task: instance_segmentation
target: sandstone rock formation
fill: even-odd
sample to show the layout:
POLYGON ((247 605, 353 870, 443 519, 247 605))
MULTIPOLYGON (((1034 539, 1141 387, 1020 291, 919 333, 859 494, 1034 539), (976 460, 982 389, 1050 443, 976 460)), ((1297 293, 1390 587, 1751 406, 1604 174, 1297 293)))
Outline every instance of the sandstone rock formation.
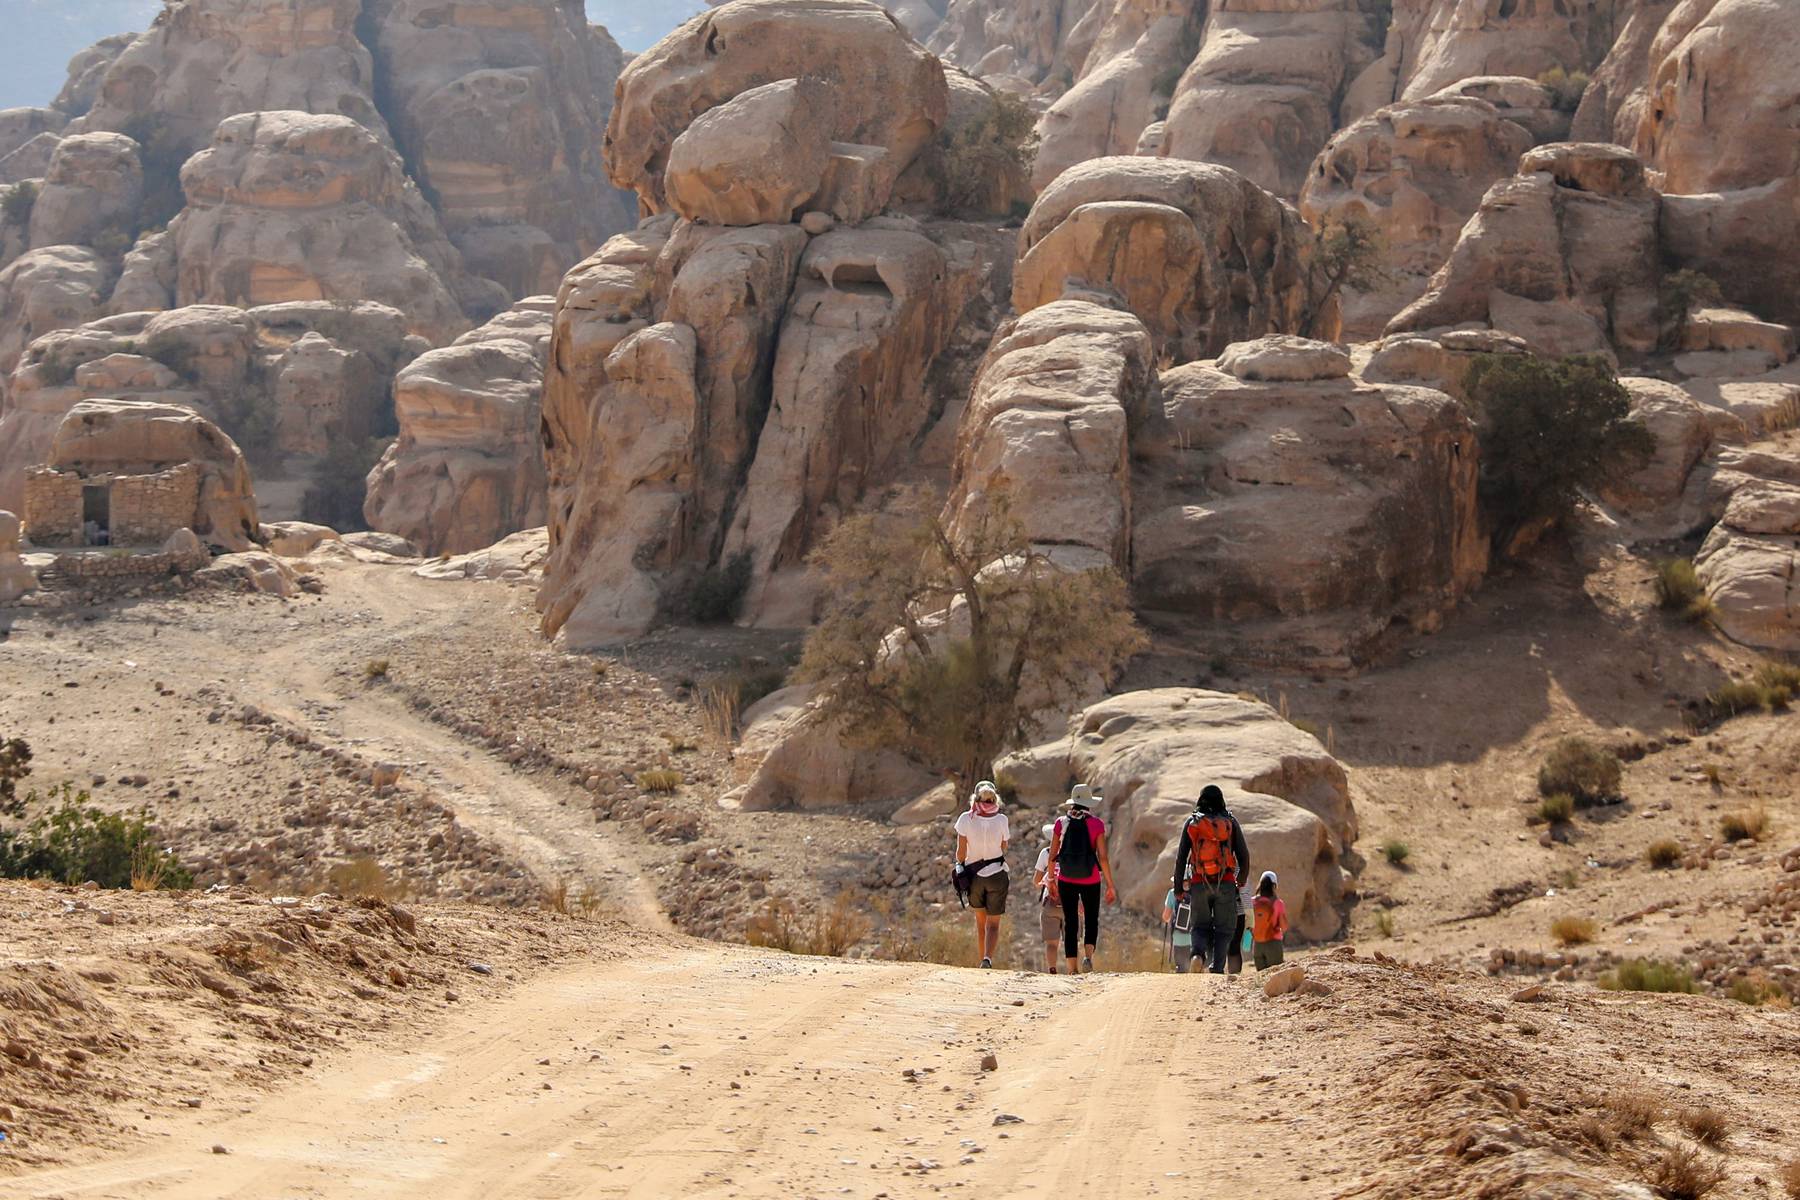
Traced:
POLYGON ((731 799, 744 811, 765 811, 849 808, 886 812, 932 788, 937 781, 926 771, 898 752, 854 749, 839 730, 818 720, 812 712, 816 694, 810 687, 791 687, 773 693, 743 713, 744 732, 733 758, 752 769, 750 780, 731 799))
POLYGON ((554 291, 565 269, 613 234, 636 223, 635 204, 607 183, 600 160, 601 143, 623 54, 604 30, 588 24, 581 6, 555 0, 484 0, 446 8, 433 0, 372 0, 361 19, 376 30, 371 46, 394 137, 417 172, 417 180, 473 272, 502 284, 513 298, 554 291))
POLYGON ((1621 147, 1593 144, 1557 144, 1532 150, 1521 159, 1519 174, 1492 187, 1425 295, 1393 318, 1389 333, 1430 330, 1476 322, 1520 336, 1536 352, 1555 355, 1620 349, 1644 354, 1657 348, 1663 334, 1659 305, 1662 259, 1658 239, 1659 196, 1646 183, 1642 162, 1621 147))
POLYGON ((50 246, 21 255, 0 273, 0 376, 11 372, 25 348, 44 333, 85 323, 100 314, 116 274, 104 258, 88 248, 75 246, 50 246))
POLYGON ((1465 224, 1476 212, 1491 185, 1516 173, 1520 156, 1534 145, 1535 137, 1486 100, 1451 93, 1385 107, 1336 134, 1319 155, 1301 193, 1300 211, 1314 228, 1365 220, 1382 237, 1384 266, 1395 276, 1392 285, 1377 292, 1350 291, 1343 300, 1345 334, 1361 338, 1376 336, 1399 310, 1423 294, 1431 276, 1449 257, 1465 224))
POLYGON ((70 136, 57 143, 33 208, 30 229, 30 245, 35 248, 59 245, 90 244, 107 233, 122 240, 135 229, 143 196, 143 180, 137 142, 118 134, 96 133, 70 136))
POLYGON ((169 227, 176 272, 176 305, 233 304, 245 307, 297 300, 378 301, 407 313, 412 330, 438 339, 456 333, 464 322, 455 287, 478 296, 401 163, 370 130, 350 118, 293 112, 260 112, 231 117, 220 124, 208 149, 190 158, 181 175, 189 206, 169 227))
POLYGON ((943 70, 937 59, 912 40, 889 14, 866 0, 739 0, 687 23, 631 63, 621 75, 606 135, 606 166, 615 183, 635 190, 646 210, 655 214, 672 210, 664 179, 675 143, 702 113, 761 86, 804 77, 818 80, 830 89, 831 101, 811 108, 812 128, 795 131, 810 142, 821 136, 831 144, 827 171, 809 206, 851 222, 882 211, 899 176, 947 121, 948 96, 943 70))
POLYGON ((1476 514, 1476 448, 1473 426, 1458 404, 1440 392, 1414 387, 1370 384, 1350 376, 1348 359, 1327 347, 1294 339, 1270 339, 1230 350, 1220 361, 1176 367, 1161 377, 1166 442, 1134 482, 1133 595, 1147 620, 1232 644, 1243 654, 1280 661, 1353 666, 1397 628, 1432 629, 1485 572, 1487 551, 1476 514))
POLYGON ((19 546, 22 526, 19 517, 10 511, 0 510, 0 604, 10 604, 36 589, 38 584, 35 572, 24 561, 19 551, 19 546))
POLYGON ((1041 782, 1052 791, 1020 797, 1036 804, 1054 803, 1076 779, 1092 785, 1105 799, 1098 813, 1108 822, 1110 851, 1123 902, 1148 915, 1157 915, 1172 878, 1178 834, 1204 785, 1217 784, 1245 830, 1253 872, 1277 870, 1294 932, 1303 939, 1327 939, 1343 928, 1342 907, 1351 877, 1345 862, 1359 831, 1345 771, 1312 736, 1285 722, 1267 704, 1197 689, 1170 688, 1126 693, 1101 701, 1071 718, 1068 737, 1009 757, 1003 765, 1011 776, 1041 782))
POLYGON ((1615 5, 1611 0, 1396 0, 1387 29, 1384 56, 1356 80, 1347 103, 1358 115, 1395 100, 1412 100, 1426 97, 1460 81, 1479 76, 1521 76, 1531 80, 1558 68, 1568 75, 1589 70, 1607 54, 1614 33, 1615 5))
POLYGON ((529 300, 487 326, 465 335, 451 346, 424 353, 395 375, 393 389, 399 435, 370 474, 364 511, 371 528, 406 538, 428 554, 464 554, 495 543, 508 534, 543 523, 545 496, 543 461, 538 437, 543 364, 550 333, 550 302, 548 297, 529 300))
POLYGON ((1233 167, 1255 183, 1283 197, 1297 197, 1315 157, 1338 125, 1337 106, 1346 86, 1377 56, 1372 45, 1373 21, 1355 0, 1233 0, 1211 7, 1198 53, 1176 86, 1161 151, 1170 157, 1214 162, 1233 167))
POLYGON ((1700 580, 1713 606, 1712 619, 1728 637, 1754 647, 1782 651, 1800 650, 1800 591, 1794 586, 1800 570, 1800 486, 1772 480, 1754 480, 1735 490, 1721 522, 1712 529, 1695 560, 1700 580))
POLYGON ((1231 342, 1297 329, 1309 303, 1303 262, 1304 227, 1293 209, 1230 169, 1209 164, 1131 157, 1096 159, 1066 171, 1040 195, 1025 224, 1013 291, 1014 307, 1021 313, 1062 298, 1070 288, 1114 293, 1148 327, 1163 361, 1188 361, 1218 353, 1231 342))

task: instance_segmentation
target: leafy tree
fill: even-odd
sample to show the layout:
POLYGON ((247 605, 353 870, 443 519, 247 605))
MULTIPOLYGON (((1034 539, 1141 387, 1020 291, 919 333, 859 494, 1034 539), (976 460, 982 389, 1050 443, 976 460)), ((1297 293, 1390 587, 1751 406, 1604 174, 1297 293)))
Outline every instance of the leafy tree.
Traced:
POLYGON ((1554 360, 1527 355, 1481 355, 1465 376, 1465 390, 1476 413, 1482 454, 1480 491, 1499 546, 1506 547, 1526 527, 1556 525, 1573 510, 1582 489, 1614 482, 1645 465, 1656 446, 1648 430, 1630 417, 1630 396, 1607 361, 1594 355, 1554 360))
POLYGON ((20 738, 0 739, 0 816, 22 816, 24 809, 24 804, 17 794, 17 784, 30 774, 32 753, 28 744, 20 738))
POLYGON ((938 167, 946 201, 952 209, 980 208, 986 201, 994 180, 1014 171, 1028 177, 1037 152, 1036 115, 1024 101, 1008 93, 993 93, 991 108, 978 119, 940 136, 938 167))
POLYGON ((1003 494, 990 495, 968 527, 953 536, 925 495, 907 491, 885 511, 860 514, 841 524, 811 557, 832 599, 831 611, 807 638, 797 677, 823 686, 823 719, 836 719, 858 745, 901 748, 924 761, 954 771, 967 785, 990 774, 995 757, 1039 733, 1042 715, 1085 684, 1108 681, 1146 642, 1131 612, 1125 582, 1110 568, 1067 572, 1030 544, 1003 494))
POLYGON ((1378 291, 1393 281, 1393 275, 1385 266, 1386 245, 1377 227, 1365 216, 1352 215, 1341 219, 1325 219, 1316 231, 1307 255, 1308 287, 1308 306, 1303 317, 1300 331, 1303 336, 1316 337, 1323 328, 1325 317, 1345 289, 1365 292, 1378 291))
POLYGON ((1690 269, 1682 269, 1664 276, 1659 294, 1659 306, 1666 344, 1675 345, 1694 311, 1723 302, 1723 294, 1720 284, 1712 277, 1702 272, 1690 269))

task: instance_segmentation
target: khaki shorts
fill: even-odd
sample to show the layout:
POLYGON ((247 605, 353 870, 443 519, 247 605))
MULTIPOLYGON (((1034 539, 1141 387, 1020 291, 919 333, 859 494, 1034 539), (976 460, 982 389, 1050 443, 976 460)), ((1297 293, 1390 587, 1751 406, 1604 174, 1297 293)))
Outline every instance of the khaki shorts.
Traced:
POLYGON ((1009 884, 1008 872, 1001 870, 992 875, 977 875, 972 882, 969 897, 970 907, 993 916, 1004 915, 1009 884))
POLYGON ((1060 943, 1063 937, 1064 915, 1059 901, 1045 900, 1040 904, 1040 927, 1043 939, 1047 942, 1054 941, 1060 943))

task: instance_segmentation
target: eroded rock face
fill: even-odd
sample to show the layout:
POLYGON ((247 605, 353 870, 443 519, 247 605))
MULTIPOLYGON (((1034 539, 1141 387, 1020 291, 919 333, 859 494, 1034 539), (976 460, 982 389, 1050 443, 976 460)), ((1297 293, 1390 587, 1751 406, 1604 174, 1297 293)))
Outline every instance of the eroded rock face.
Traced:
POLYGON ((169 229, 176 266, 176 305, 232 304, 246 307, 301 300, 376 301, 406 312, 413 331, 442 340, 466 324, 453 285, 474 289, 462 270, 460 256, 447 241, 395 155, 370 130, 350 118, 293 112, 260 112, 231 117, 220 124, 209 148, 190 159, 181 174, 189 205, 169 229))
POLYGON ((1218 353, 1229 343, 1298 327, 1307 303, 1306 280, 1300 257, 1306 234, 1296 211, 1227 167, 1192 162, 1131 157, 1098 159, 1067 170, 1037 199, 1021 235, 1022 256, 1014 276, 1013 303, 1021 314, 1060 299, 1070 288, 1112 292, 1146 324, 1164 361, 1188 361, 1218 353))
POLYGON ((26 346, 45 333, 82 324, 100 314, 116 274, 104 257, 85 247, 57 245, 25 253, 0 272, 0 375, 10 374, 26 346))
POLYGON ((1552 355, 1623 350, 1645 353, 1655 349, 1662 335, 1658 304, 1662 266, 1657 227, 1661 199, 1646 183, 1641 161, 1621 147, 1590 144, 1557 144, 1532 150, 1522 158, 1518 175, 1495 184, 1463 231, 1449 260, 1433 278, 1426 294, 1397 315, 1388 327, 1389 334, 1479 323, 1521 337, 1536 352, 1552 355))
POLYGON ((1211 8, 1198 53, 1176 86, 1161 150, 1170 157, 1219 163, 1234 168, 1256 184, 1283 197, 1298 197, 1314 159, 1337 125, 1336 107, 1346 84, 1375 59, 1373 23, 1355 0, 1228 0, 1211 8))
POLYGON ((1383 264, 1396 276, 1392 285, 1377 292, 1350 292, 1344 299, 1344 331, 1349 337, 1375 337, 1398 311, 1424 293, 1434 272, 1448 260, 1467 221, 1475 214, 1490 186, 1516 173, 1520 156, 1534 144, 1534 135, 1484 99, 1447 94, 1383 108, 1333 136, 1314 164, 1301 195, 1300 210, 1313 227, 1365 220, 1379 232, 1384 246, 1383 264))
POLYGON ((61 139, 60 135, 68 120, 67 115, 54 108, 19 107, 0 110, 0 186, 43 177, 61 139))
POLYGON ((1458 82, 1478 76, 1516 76, 1534 79, 1558 67, 1568 74, 1589 69, 1607 54, 1614 32, 1614 0, 1396 0, 1388 29, 1385 56, 1357 81, 1349 103, 1361 113, 1396 99, 1417 100, 1458 82), (1365 96, 1375 101, 1362 107, 1365 96))
POLYGON ((204 541, 234 552, 248 550, 260 530, 254 492, 248 468, 236 444, 212 423, 188 408, 146 401, 100 399, 81 401, 70 410, 57 431, 46 462, 50 468, 87 475, 143 476, 188 463, 198 469, 199 485, 190 529, 204 541))
POLYGON ((670 207, 682 217, 705 224, 739 226, 788 223, 802 204, 819 193, 832 158, 827 116, 832 91, 822 80, 808 78, 785 80, 753 88, 701 114, 671 145, 664 183, 670 207))
POLYGON ((1123 902, 1148 915, 1159 914, 1173 875, 1178 836, 1203 787, 1216 783, 1245 831, 1253 873, 1277 870, 1293 929, 1299 937, 1323 940, 1342 930, 1342 905, 1351 877, 1343 862, 1359 833, 1346 772, 1313 737, 1285 721, 1266 704, 1204 690, 1173 688, 1131 692, 1100 701, 1071 718, 1069 737, 1007 759, 1008 773, 1087 781, 1106 798, 1098 814, 1108 823, 1108 845, 1123 902))
POLYGON ((1133 597, 1148 620, 1232 641, 1252 657, 1340 666, 1356 665, 1396 627, 1432 629, 1486 570, 1486 548, 1476 509, 1477 452, 1473 426, 1458 404, 1440 392, 1415 387, 1369 384, 1348 374, 1342 353, 1298 339, 1271 339, 1232 349, 1217 362, 1176 367, 1161 376, 1166 441, 1136 481, 1133 547, 1133 597))
POLYGON ((1004 490, 1032 543, 1072 570, 1106 565, 1128 573, 1132 532, 1131 439, 1147 423, 1156 394, 1154 347, 1148 332, 1134 315, 1072 299, 1035 308, 1000 330, 977 378, 959 433, 954 487, 946 508, 953 534, 967 525, 990 496, 1004 490))
POLYGON ((1061 70, 1072 80, 1094 44, 1108 6, 1096 0, 952 0, 927 44, 935 53, 986 80, 1012 81, 1020 91, 1045 81, 1061 70))
POLYGON ((1794 584, 1800 573, 1800 486, 1772 480, 1754 480, 1735 490, 1722 520, 1709 534, 1695 560, 1699 578, 1713 606, 1712 621, 1728 636, 1749 646, 1778 651, 1800 650, 1800 591, 1794 584))
POLYGON ((538 439, 543 363, 551 329, 546 297, 460 339, 454 345, 424 353, 399 372, 392 387, 400 434, 371 473, 364 510, 371 528, 406 538, 429 555, 460 555, 492 545, 509 533, 543 524, 545 495, 543 460, 538 439))
POLYGON ((34 247, 89 244, 106 233, 122 239, 135 228, 143 195, 143 176, 136 141, 118 134, 96 133, 66 137, 58 143, 31 213, 30 244, 34 247))
POLYGON ((832 102, 816 115, 834 146, 825 189, 832 194, 849 191, 859 194, 854 219, 882 211, 897 179, 946 122, 948 97, 943 70, 937 59, 912 40, 887 12, 866 0, 737 0, 724 7, 695 18, 633 61, 621 75, 606 135, 606 164, 614 183, 634 189, 649 213, 671 211, 664 179, 673 145, 700 114, 763 85, 804 77, 820 80, 831 90, 832 102))
POLYGON ((1696 3, 1677 9, 1653 47, 1649 97, 1635 141, 1649 166, 1661 172, 1665 193, 1662 234, 1672 260, 1714 276, 1731 298, 1763 316, 1800 324, 1800 260, 1791 252, 1800 234, 1800 129, 1792 116, 1800 102, 1800 30, 1787 6, 1765 0, 1719 0, 1709 8, 1696 3))
POLYGON ((472 271, 502 284, 513 298, 554 291, 567 267, 613 234, 635 224, 635 204, 607 183, 599 152, 622 55, 603 29, 588 25, 581 6, 560 0, 488 0, 445 7, 439 0, 372 0, 365 19, 376 30, 373 45, 384 88, 393 99, 394 135, 418 171, 418 180, 472 271))

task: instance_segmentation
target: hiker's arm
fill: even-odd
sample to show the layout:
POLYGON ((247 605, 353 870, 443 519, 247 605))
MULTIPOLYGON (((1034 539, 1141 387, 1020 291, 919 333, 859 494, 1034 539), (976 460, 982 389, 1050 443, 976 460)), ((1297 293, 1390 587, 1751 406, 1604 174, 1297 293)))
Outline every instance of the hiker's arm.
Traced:
POLYGON ((1116 892, 1106 846, 1106 836, 1103 830, 1095 839, 1096 851, 1102 875, 1105 881, 1105 898, 1108 903, 1116 901, 1116 892))
POLYGON ((1178 835, 1179 839, 1172 886, 1178 898, 1186 894, 1185 879, 1186 866, 1189 854, 1190 840, 1186 834, 1185 825, 1178 835))
POLYGON ((1062 838, 1062 829, 1060 825, 1054 827, 1045 870, 1045 880, 1054 895, 1057 890, 1057 864, 1062 838))
POLYGON ((1255 877, 1251 872, 1249 850, 1240 822, 1234 816, 1231 823, 1232 829, 1233 849, 1240 867, 1238 878, 1240 887, 1246 886, 1255 877))
POLYGON ((958 864, 967 862, 967 837, 959 834, 957 838, 957 844, 955 860, 958 864))

